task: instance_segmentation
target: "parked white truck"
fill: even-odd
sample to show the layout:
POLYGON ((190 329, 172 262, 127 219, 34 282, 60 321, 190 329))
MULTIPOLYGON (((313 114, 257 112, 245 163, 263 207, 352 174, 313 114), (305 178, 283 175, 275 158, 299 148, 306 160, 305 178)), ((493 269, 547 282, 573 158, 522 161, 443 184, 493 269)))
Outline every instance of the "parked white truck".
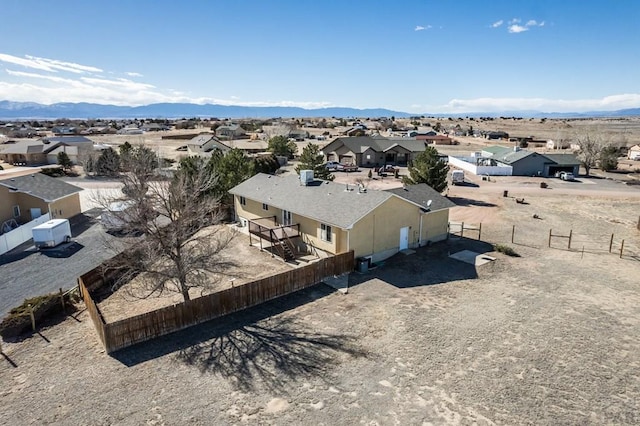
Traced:
POLYGON ((64 242, 71 242, 71 231, 70 224, 68 219, 53 219, 32 228, 32 235, 34 243, 37 249, 45 247, 54 247, 64 242))

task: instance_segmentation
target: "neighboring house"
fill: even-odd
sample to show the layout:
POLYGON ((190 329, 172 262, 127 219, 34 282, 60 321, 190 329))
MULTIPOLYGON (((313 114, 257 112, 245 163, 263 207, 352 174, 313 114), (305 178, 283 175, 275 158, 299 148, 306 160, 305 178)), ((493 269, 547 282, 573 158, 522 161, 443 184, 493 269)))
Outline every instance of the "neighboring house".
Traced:
POLYGON ((227 141, 225 144, 231 148, 239 149, 243 151, 247 154, 255 154, 267 152, 268 148, 268 142, 263 140, 256 139, 252 140, 246 139, 239 140, 235 140, 227 141))
POLYGON ((492 140, 503 140, 501 139, 508 140, 509 138, 509 134, 505 132, 501 131, 491 131, 493 132, 489 132, 485 135, 487 139, 492 140))
POLYGON ((454 144, 454 140, 446 135, 425 135, 417 134, 414 139, 423 141, 428 144, 439 145, 450 145, 454 144))
POLYGON ((187 150, 189 155, 210 156, 213 151, 217 149, 224 153, 228 152, 231 148, 222 142, 212 134, 201 134, 191 139, 187 144, 187 150))
POLYGON ((141 126, 140 129, 141 130, 145 132, 165 131, 170 130, 170 127, 163 124, 155 123, 146 123, 141 126))
POLYGON ((73 164, 77 164, 79 160, 78 155, 79 150, 77 146, 69 146, 65 144, 56 144, 55 148, 47 152, 47 164, 58 164, 58 154, 61 152, 65 152, 73 164))
POLYGON ((8 220, 14 219, 20 224, 26 223, 46 213, 50 214, 52 218, 69 218, 81 213, 79 192, 83 189, 58 179, 52 178, 40 173, 36 173, 22 176, 0 179, 0 225, 8 220))
POLYGON ((416 247, 447 238, 448 209, 454 205, 442 195, 423 185, 392 191, 368 190, 362 186, 346 185, 311 178, 306 184, 296 175, 277 176, 257 174, 228 191, 233 195, 237 219, 243 226, 247 226, 251 237, 259 237, 261 244, 266 241, 275 253, 288 260, 294 258, 299 253, 317 253, 338 254, 353 250, 356 257, 370 258, 374 262, 387 258, 401 250, 416 247), (433 200, 429 208, 427 200, 433 200))
POLYGON ((79 131, 76 127, 70 126, 57 126, 52 128, 52 132, 56 135, 75 135, 79 133, 79 131))
POLYGON ((575 176, 579 176, 580 166, 581 163, 574 154, 543 154, 550 162, 546 164, 543 173, 544 176, 551 177, 555 176, 555 173, 563 171, 570 172, 575 176))
POLYGON ((240 126, 236 124, 229 125, 223 125, 218 127, 215 132, 216 136, 220 138, 229 139, 238 139, 246 137, 246 131, 240 126))
POLYGON ((308 131, 299 129, 294 129, 289 132, 288 137, 296 140, 297 141, 303 141, 308 138, 309 138, 310 135, 308 131))
POLYGON ((627 154, 628 158, 628 159, 635 160, 640 160, 640 145, 635 145, 631 147, 630 147, 627 154))
POLYGON ((337 161, 347 164, 353 164, 363 167, 370 167, 379 166, 387 164, 402 165, 407 165, 419 153, 425 151, 426 146, 424 141, 420 141, 406 138, 397 138, 395 139, 378 136, 374 137, 368 136, 362 136, 360 137, 343 137, 335 139, 324 147, 322 151, 326 158, 326 161, 337 161))
POLYGON ((553 177, 556 172, 565 171, 571 172, 576 176, 578 175, 580 163, 574 154, 541 154, 536 152, 515 148, 512 150, 499 152, 490 158, 497 162, 512 167, 512 175, 517 176, 532 176, 553 177))
POLYGON ((506 153, 513 151, 513 148, 506 147, 494 145, 495 146, 484 147, 481 152, 482 157, 493 157, 494 155, 498 155, 506 153))

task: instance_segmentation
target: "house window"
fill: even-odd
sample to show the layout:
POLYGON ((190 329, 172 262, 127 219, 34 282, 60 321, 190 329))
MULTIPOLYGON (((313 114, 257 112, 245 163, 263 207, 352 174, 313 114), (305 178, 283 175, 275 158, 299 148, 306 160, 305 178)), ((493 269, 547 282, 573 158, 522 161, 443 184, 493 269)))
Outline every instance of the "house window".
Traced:
POLYGON ((240 196, 239 199, 240 204, 243 206, 247 205, 246 204, 246 198, 242 196, 240 196))
POLYGON ((332 229, 331 225, 321 224, 321 234, 320 236, 322 241, 331 242, 332 240, 332 229))
POLYGON ((262 209, 266 211, 268 211, 269 207, 268 204, 264 203, 262 205, 262 209))
POLYGON ((14 207, 13 205, 13 214, 14 218, 16 218, 20 216, 20 209, 19 205, 15 205, 14 207))

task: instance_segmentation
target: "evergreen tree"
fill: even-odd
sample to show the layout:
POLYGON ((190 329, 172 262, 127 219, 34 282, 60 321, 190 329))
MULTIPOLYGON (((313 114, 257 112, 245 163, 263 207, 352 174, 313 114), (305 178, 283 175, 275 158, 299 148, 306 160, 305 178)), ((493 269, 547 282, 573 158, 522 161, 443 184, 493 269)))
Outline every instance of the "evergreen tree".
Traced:
POLYGON ((320 151, 319 146, 311 143, 309 143, 303 150, 300 159, 300 164, 294 169, 299 175, 301 170, 314 170, 314 177, 325 180, 333 181, 334 177, 324 165, 324 158, 320 151))
POLYGON ((444 191, 447 187, 447 183, 448 165, 439 158, 437 150, 432 147, 426 147, 425 151, 417 155, 409 169, 409 176, 404 178, 405 184, 414 184, 425 183, 438 192, 444 191))
POLYGON ((73 164, 66 152, 62 151, 58 153, 57 158, 57 164, 61 166, 63 169, 68 171, 72 168, 73 164))
POLYGON ((268 150, 276 155, 282 156, 286 156, 288 158, 292 158, 297 151, 297 145, 293 142, 288 140, 288 138, 280 135, 281 136, 275 136, 269 139, 268 146, 268 150))
POLYGON ((117 152, 111 148, 106 148, 108 149, 103 150, 101 154, 95 163, 95 174, 103 176, 118 176, 120 169, 120 158, 117 152))

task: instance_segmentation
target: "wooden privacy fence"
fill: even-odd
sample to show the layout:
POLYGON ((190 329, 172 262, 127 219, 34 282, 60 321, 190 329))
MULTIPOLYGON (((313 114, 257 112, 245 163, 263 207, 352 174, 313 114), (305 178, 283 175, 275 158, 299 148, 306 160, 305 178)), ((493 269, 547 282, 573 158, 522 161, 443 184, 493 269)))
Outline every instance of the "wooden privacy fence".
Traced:
POLYGON ((85 303, 107 353, 158 337, 272 300, 277 298, 315 285, 327 278, 352 271, 354 267, 354 251, 322 259, 309 265, 284 272, 184 302, 110 323, 105 322, 88 289, 97 287, 88 284, 87 280, 92 279, 102 280, 102 274, 89 272, 78 279, 85 303))

